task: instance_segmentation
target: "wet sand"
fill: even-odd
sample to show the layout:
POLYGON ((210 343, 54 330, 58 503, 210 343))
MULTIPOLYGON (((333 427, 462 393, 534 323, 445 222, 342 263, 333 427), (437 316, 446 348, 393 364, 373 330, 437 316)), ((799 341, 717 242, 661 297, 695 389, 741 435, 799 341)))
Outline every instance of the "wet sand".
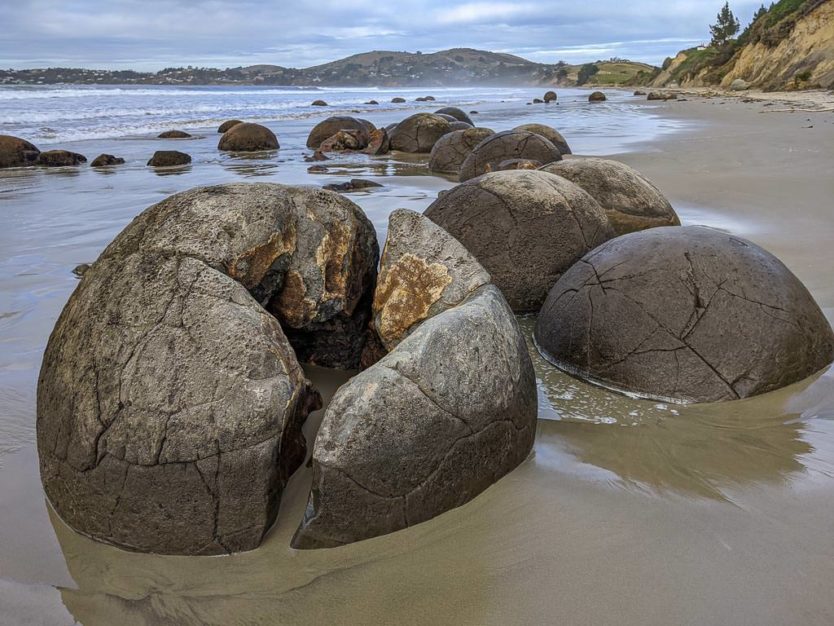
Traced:
MULTIPOLYGON (((20 425, 19 442, 1 456, 0 603, 17 622, 31 616, 37 623, 132 624, 426 624, 834 624, 834 596, 830 593, 834 551, 834 369, 776 393, 734 403, 682 407, 626 398, 580 383, 553 369, 534 354, 539 383, 540 417, 535 452, 526 463, 467 505, 405 531, 332 550, 295 552, 287 546, 304 509, 310 471, 296 472, 285 495, 278 521, 261 549, 231 557, 189 558, 133 554, 93 542, 70 531, 43 504, 29 430, 20 425)), ((762 114, 763 104, 694 99, 652 106, 661 120, 681 121, 691 130, 640 145, 616 157, 642 170, 669 196, 685 223, 706 223, 748 237, 777 254, 807 285, 830 319, 834 318, 832 184, 834 116, 830 114, 762 114)), ((367 209, 376 225, 384 221, 383 207, 401 194, 409 206, 426 206, 437 191, 452 184, 442 178, 407 176, 388 178, 389 190, 367 209)), ((29 373, 23 367, 19 385, 3 387, 3 404, 32 418, 29 373)), ((23 322, 8 346, 51 327, 49 310, 40 320, 23 322)), ((96 246, 67 221, 68 245, 86 254, 96 246)), ((310 369, 314 383, 331 391, 345 378, 332 372, 310 369)), ((52 289, 59 304, 66 296, 64 283, 37 278, 32 292, 52 289)), ((305 426, 311 439, 321 414, 305 426)), ((528 336, 534 319, 520 319, 528 336)), ((7 366, 5 382, 16 381, 7 366)), ((128 207, 111 220, 124 220, 128 207)))

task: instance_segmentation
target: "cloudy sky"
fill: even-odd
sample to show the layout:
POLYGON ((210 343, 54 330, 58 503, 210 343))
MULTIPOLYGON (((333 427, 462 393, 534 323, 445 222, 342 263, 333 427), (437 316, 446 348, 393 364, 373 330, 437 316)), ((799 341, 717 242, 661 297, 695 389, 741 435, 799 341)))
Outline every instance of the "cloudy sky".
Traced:
MULTIPOLYGON (((0 0, 0 67, 70 66, 75 67, 154 70, 169 66, 191 65, 221 67, 268 63, 301 68, 369 50, 433 51, 453 47, 470 47, 514 53, 539 62, 584 62, 616 56, 659 64, 668 55, 708 40, 708 28, 724 0, 533 0, 527 1, 381 0, 0 0)), ((744 27, 761 1, 734 0, 730 4, 744 27)))

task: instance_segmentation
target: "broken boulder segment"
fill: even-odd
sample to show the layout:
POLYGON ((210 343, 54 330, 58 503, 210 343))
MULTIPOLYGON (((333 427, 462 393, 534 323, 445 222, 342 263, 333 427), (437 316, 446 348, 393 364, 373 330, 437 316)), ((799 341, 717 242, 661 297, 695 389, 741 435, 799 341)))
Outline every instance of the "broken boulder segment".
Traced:
POLYGON ((332 116, 320 122, 311 130, 306 142, 306 146, 311 149, 318 150, 324 142, 341 131, 348 131, 356 133, 356 137, 362 148, 366 147, 370 138, 370 133, 376 128, 369 121, 349 116, 332 116))
POLYGON ((83 276, 57 322, 46 349, 38 385, 37 432, 41 477, 49 501, 66 523, 85 535, 126 549, 167 554, 219 554, 257 548, 276 517, 282 490, 292 472, 303 462, 306 446, 301 429, 307 414, 321 403, 305 378, 295 354, 315 362, 357 364, 363 348, 378 257, 374 228, 357 206, 337 194, 314 189, 268 184, 234 184, 200 188, 175 195, 141 213, 107 248, 83 276))
POLYGON ((834 361, 834 334, 825 317, 803 284, 774 256, 747 240, 705 227, 662 227, 623 235, 593 250, 566 272, 552 288, 538 318, 534 337, 542 355, 560 368, 584 380, 627 393, 665 401, 686 402, 711 402, 744 398, 771 391, 809 377, 834 361))
POLYGON ((392 351, 339 389, 326 412, 313 451, 313 485, 303 521, 293 539, 293 548, 305 549, 336 547, 402 529, 430 519, 469 501, 524 461, 532 448, 536 428, 537 398, 532 362, 512 311, 483 268, 449 235, 417 214, 406 211, 393 213, 381 266, 381 278, 374 302, 375 321, 392 351))

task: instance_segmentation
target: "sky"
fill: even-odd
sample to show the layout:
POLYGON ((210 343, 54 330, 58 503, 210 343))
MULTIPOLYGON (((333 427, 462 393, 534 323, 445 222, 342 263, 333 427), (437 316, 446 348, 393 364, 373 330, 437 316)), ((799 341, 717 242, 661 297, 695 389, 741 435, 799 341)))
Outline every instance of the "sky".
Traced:
MULTIPOLYGON (((56 66, 153 71, 172 66, 235 67, 263 63, 302 68, 371 50, 419 51, 430 52, 455 47, 469 47, 516 54, 541 63, 579 63, 615 57, 659 64, 677 51, 709 41, 708 25, 713 22, 724 0, 519 0, 513 1, 387 0, 0 0, 0 68, 27 68, 56 66)), ((761 1, 734 0, 730 4, 744 28, 761 1)))

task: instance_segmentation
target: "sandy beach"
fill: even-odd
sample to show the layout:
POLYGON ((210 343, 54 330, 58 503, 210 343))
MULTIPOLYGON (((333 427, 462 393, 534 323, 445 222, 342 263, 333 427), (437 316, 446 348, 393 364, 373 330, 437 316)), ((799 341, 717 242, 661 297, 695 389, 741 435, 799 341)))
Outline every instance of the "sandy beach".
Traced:
MULTIPOLYGON (((43 231, 44 251, 38 254, 34 243, 7 260, 3 309, 12 311, 0 328, 0 341, 14 357, 0 358, 0 408, 10 416, 0 449, 0 599, 10 623, 137 624, 505 624, 528 623, 612 624, 832 624, 834 615, 830 584, 834 564, 834 369, 775 393, 719 405, 674 406, 616 395, 571 379, 533 353, 538 382, 539 422, 534 454, 520 467, 467 505, 406 530, 332 550, 296 552, 288 544, 302 515, 311 478, 304 467, 292 477, 275 527, 259 550, 228 557, 167 557, 129 553, 89 540, 66 527, 43 501, 34 446, 34 377, 49 330, 73 286, 72 264, 87 262, 144 206, 191 185, 242 179, 308 183, 325 178, 307 173, 300 143, 312 123, 306 120, 281 125, 288 146, 274 162, 248 162, 201 155, 180 175, 159 176, 136 164, 109 176, 110 193, 102 195, 102 175, 11 173, 1 195, 15 220, 27 219, 27 237, 43 231), (44 204, 46 184, 53 204, 32 216, 32 207, 44 204)), ((531 109, 521 102, 482 106, 477 123, 499 129, 538 120, 560 129, 578 153, 619 159, 641 171, 667 195, 685 224, 705 224, 751 239, 779 257, 804 282, 829 319, 834 322, 834 221, 831 216, 834 187, 834 116, 831 95, 755 94, 712 95, 692 91, 682 100, 653 103, 620 92, 608 116, 571 117, 573 128, 564 130, 556 110, 531 109), (651 129, 649 141, 637 138, 641 128, 651 129)), ((360 175, 384 183, 382 192, 351 195, 367 212, 382 238, 388 213, 401 206, 421 210, 454 181, 428 175, 422 162, 391 159, 329 164, 328 180, 360 175)), ((329 396, 344 379, 343 375, 310 367, 309 376, 329 396)), ((147 151, 152 140, 120 139, 126 153, 147 151)), ((311 441, 322 412, 315 413, 304 429, 311 441)), ((95 152, 109 142, 90 139, 85 152, 95 152)), ((528 339, 535 319, 520 318, 528 339)), ((387 113, 371 119, 381 125, 399 114, 387 113)))

